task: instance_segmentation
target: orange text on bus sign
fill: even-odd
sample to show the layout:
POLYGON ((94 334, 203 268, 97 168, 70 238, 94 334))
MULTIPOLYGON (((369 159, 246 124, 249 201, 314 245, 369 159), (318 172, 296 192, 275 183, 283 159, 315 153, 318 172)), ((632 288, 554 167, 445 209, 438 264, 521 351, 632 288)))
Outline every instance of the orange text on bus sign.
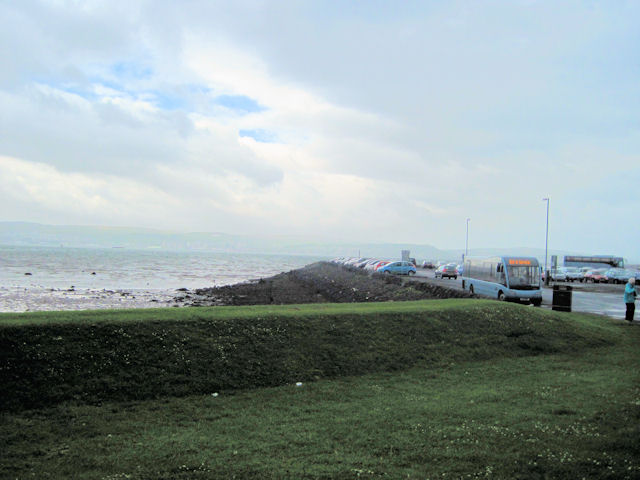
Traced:
POLYGON ((509 265, 531 265, 531 261, 530 260, 526 260, 510 259, 509 261, 509 265))

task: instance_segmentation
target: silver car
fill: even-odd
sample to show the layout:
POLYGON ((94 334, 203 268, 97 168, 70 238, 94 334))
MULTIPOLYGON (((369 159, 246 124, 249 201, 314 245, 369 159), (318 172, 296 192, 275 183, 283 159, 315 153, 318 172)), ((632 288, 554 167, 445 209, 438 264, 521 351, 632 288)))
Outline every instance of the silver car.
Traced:
POLYGON ((566 282, 567 280, 567 276, 565 272, 560 269, 556 269, 555 271, 551 271, 550 277, 552 281, 561 281, 566 282))

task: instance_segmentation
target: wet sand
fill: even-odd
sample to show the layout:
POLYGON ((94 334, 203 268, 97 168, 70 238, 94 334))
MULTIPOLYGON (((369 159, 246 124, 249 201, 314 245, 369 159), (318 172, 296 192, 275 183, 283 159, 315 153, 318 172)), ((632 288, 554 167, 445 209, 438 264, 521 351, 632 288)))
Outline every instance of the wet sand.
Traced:
POLYGON ((78 288, 59 289, 29 286, 30 287, 0 287, 0 312, 52 311, 109 309, 166 307, 174 305, 175 290, 147 290, 135 289, 117 290, 78 288))

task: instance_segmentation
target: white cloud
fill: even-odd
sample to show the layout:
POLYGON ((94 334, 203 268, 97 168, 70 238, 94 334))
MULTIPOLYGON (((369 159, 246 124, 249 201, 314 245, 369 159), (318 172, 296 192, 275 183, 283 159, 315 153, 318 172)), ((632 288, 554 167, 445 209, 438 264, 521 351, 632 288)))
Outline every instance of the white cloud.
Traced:
POLYGON ((27 206, 28 208, 45 212, 65 213, 77 218, 82 217, 109 222, 122 218, 134 225, 143 218, 145 224, 161 221, 164 215, 169 212, 177 213, 183 206, 181 202, 152 186, 129 179, 108 175, 90 175, 78 173, 63 173, 46 164, 30 162, 8 157, 0 157, 0 182, 3 186, 3 202, 27 206), (164 212, 158 210, 158 205, 163 205, 164 212))
MULTIPOLYGON (((451 247, 462 245, 466 217, 473 218, 472 240, 481 245, 538 245, 545 226, 541 197, 552 196, 555 215, 553 237, 567 243, 556 247, 570 249, 573 237, 587 245, 607 244, 606 233, 594 234, 592 224, 633 215, 638 203, 608 200, 620 176, 638 180, 640 137, 636 101, 640 92, 632 60, 640 11, 635 5, 550 7, 536 2, 374 6, 315 3, 146 2, 82 2, 0 3, 0 17, 6 20, 0 39, 3 68, 0 72, 0 191, 15 219, 71 218, 76 222, 155 226, 173 225, 185 229, 337 235, 343 238, 422 242, 451 247), (221 95, 238 96, 263 107, 246 111, 219 104, 221 95), (263 132, 271 144, 238 135, 240 130, 263 132)), ((621 231, 622 245, 632 243, 631 229, 621 231)))

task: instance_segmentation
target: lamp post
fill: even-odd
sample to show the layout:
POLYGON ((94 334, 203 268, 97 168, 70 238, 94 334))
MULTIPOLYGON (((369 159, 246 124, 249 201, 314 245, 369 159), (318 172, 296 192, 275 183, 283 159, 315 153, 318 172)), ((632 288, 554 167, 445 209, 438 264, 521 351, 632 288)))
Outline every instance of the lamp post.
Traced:
POLYGON ((549 215, 549 198, 544 198, 541 200, 546 201, 546 226, 545 249, 545 266, 544 270, 545 274, 545 284, 549 285, 549 274, 547 270, 547 262, 548 254, 547 256, 548 248, 548 237, 549 215))
POLYGON ((466 232, 465 251, 465 260, 468 255, 468 238, 469 224, 470 218, 467 218, 466 221, 466 232))

